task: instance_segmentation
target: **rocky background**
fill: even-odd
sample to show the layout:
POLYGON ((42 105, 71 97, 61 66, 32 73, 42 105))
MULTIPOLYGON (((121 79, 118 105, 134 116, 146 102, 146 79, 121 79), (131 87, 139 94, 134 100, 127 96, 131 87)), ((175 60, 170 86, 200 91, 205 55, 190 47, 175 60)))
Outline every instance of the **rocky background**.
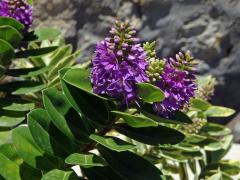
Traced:
POLYGON ((240 111, 240 0, 42 0, 35 2, 35 26, 42 27, 46 27, 50 26, 54 27, 61 28, 68 41, 72 43, 75 47, 83 50, 79 62, 89 60, 93 56, 94 46, 100 40, 107 34, 109 27, 116 17, 120 19, 125 18, 129 19, 139 30, 139 36, 145 40, 149 41, 156 40, 159 56, 164 57, 173 55, 180 50, 191 50, 194 56, 201 61, 200 67, 202 74, 209 73, 215 75, 219 82, 213 99, 213 103, 233 108, 240 111))

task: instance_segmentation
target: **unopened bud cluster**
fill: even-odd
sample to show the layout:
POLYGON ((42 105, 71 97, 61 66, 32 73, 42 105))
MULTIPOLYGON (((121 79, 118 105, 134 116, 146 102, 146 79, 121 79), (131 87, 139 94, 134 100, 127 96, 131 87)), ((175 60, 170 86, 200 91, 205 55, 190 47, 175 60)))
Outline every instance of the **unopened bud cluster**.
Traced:
POLYGON ((198 90, 196 92, 196 98, 202 99, 206 101, 212 99, 210 98, 214 95, 215 87, 217 83, 216 78, 215 78, 211 76, 207 76, 205 77, 201 77, 201 78, 199 77, 197 81, 198 83, 198 90))
POLYGON ((202 118, 194 118, 193 121, 193 123, 191 124, 184 125, 183 130, 188 133, 192 133, 196 134, 199 133, 199 132, 203 126, 207 123, 207 120, 202 118))
POLYGON ((148 59, 147 59, 149 63, 148 70, 147 68, 146 72, 151 82, 153 82, 153 83, 159 80, 161 80, 161 75, 163 71, 165 64, 166 60, 164 60, 157 58, 155 49, 156 43, 155 41, 151 43, 147 42, 143 45, 144 49, 147 53, 148 59))

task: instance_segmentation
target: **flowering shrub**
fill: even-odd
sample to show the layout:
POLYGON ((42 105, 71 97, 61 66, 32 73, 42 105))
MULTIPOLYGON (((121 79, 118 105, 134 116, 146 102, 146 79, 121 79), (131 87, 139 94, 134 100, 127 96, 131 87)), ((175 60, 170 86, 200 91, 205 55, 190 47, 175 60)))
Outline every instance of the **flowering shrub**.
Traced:
MULTIPOLYGON (((157 57, 154 48, 154 43, 146 43, 142 46, 136 36, 136 30, 127 22, 117 21, 111 30, 109 36, 97 44, 95 55, 90 64, 90 69, 88 65, 79 65, 73 66, 79 52, 72 52, 71 46, 64 44, 60 38, 52 38, 59 33, 50 29, 31 31, 28 24, 13 16, 8 15, 1 8, 1 15, 8 17, 0 17, 0 45, 4 48, 0 49, 1 77, 11 81, 0 84, 1 97, 1 106, 0 125, 4 131, 0 132, 0 136, 6 137, 0 139, 0 174, 3 179, 69 179, 110 180, 115 179, 124 180, 155 180, 171 178, 172 169, 181 174, 182 180, 187 178, 185 165, 190 165, 196 177, 206 177, 215 173, 220 173, 224 163, 233 168, 229 163, 220 161, 231 145, 232 137, 229 130, 219 125, 212 124, 207 122, 207 117, 227 117, 235 112, 230 109, 212 105, 202 99, 195 98, 195 94, 202 94, 197 89, 197 85, 195 63, 189 52, 177 54, 175 59, 161 59, 157 57), (201 165, 202 173, 198 173, 194 165, 195 161, 201 165), (178 162, 178 167, 170 166, 169 161, 178 162)), ((17 1, 2 1, 5 3, 12 4, 18 7, 17 1)))

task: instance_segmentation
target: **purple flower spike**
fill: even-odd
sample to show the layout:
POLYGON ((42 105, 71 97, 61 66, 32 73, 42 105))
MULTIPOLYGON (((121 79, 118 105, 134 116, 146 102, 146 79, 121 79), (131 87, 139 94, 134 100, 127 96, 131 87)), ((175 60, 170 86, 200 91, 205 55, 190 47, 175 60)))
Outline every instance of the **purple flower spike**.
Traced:
POLYGON ((136 83, 147 82, 149 81, 149 79, 145 72, 148 66, 146 59, 146 54, 141 46, 135 40, 136 31, 133 30, 127 22, 121 22, 117 21, 114 26, 110 32, 110 37, 106 38, 102 41, 97 44, 96 49, 96 55, 92 62, 93 66, 91 72, 91 81, 93 85, 93 92, 97 94, 107 95, 111 97, 115 98, 121 102, 121 104, 127 105, 131 103, 137 99, 137 94, 136 83))
POLYGON ((33 20, 32 11, 32 6, 28 4, 27 0, 1 0, 0 5, 0 16, 9 17, 13 18, 17 20, 22 23, 25 27, 25 30, 28 30, 31 25, 33 20))
MULTIPOLYGON (((197 88, 195 80, 195 72, 191 70, 190 71, 191 64, 190 59, 185 60, 181 61, 184 57, 182 55, 182 59, 177 58, 177 60, 175 60, 171 58, 167 61, 164 69, 161 76, 161 80, 156 81, 155 84, 157 86, 162 90, 163 90, 165 94, 165 98, 162 102, 156 103, 154 103, 153 107, 156 112, 160 115, 163 116, 168 117, 172 114, 171 113, 177 110, 182 110, 184 106, 188 104, 190 99, 194 96, 194 93, 197 88), (184 67, 183 65, 182 61, 183 62, 184 62, 184 67)), ((187 56, 189 54, 186 54, 186 58, 187 56)))

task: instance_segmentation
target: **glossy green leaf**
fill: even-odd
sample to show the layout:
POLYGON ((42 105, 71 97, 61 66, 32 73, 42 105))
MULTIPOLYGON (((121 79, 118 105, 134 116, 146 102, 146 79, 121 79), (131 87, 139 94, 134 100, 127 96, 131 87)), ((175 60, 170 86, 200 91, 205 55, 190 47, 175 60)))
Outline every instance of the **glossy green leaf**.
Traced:
POLYGON ((134 128, 129 126, 125 124, 117 124, 115 127, 116 130, 121 133, 137 141, 148 144, 152 145, 165 144, 175 144, 179 143, 184 140, 185 136, 180 132, 174 129, 169 128, 164 126, 159 125, 158 127, 152 127, 138 128, 134 128))
POLYGON ((38 92, 45 88, 46 86, 47 85, 40 83, 42 82, 32 81, 14 81, 16 82, 12 82, 3 84, 0 85, 0 91, 6 92, 7 93, 11 93, 16 95, 23 94, 33 93, 38 92))
POLYGON ((21 180, 19 172, 19 166, 15 163, 8 159, 7 157, 0 153, 0 175, 4 178, 6 179, 21 180))
POLYGON ((18 165, 22 164, 22 159, 18 156, 15 146, 14 148, 14 144, 10 142, 8 142, 0 146, 0 153, 2 154, 10 160, 14 162, 18 165))
POLYGON ((35 106, 35 104, 33 103, 13 96, 14 97, 10 97, 6 99, 4 98, 5 99, 0 99, 0 107, 2 110, 17 111, 28 111, 32 110, 35 106))
POLYGON ((20 111, 4 110, 0 109, 0 127, 11 127, 15 126, 19 124, 23 121, 24 121, 25 117, 25 113, 20 111))
POLYGON ((106 136, 102 137, 104 136, 95 135, 97 134, 92 134, 90 137, 91 139, 100 144, 112 150, 119 152, 129 150, 135 148, 135 145, 132 144, 122 140, 116 137, 106 136))
POLYGON ((135 154, 128 151, 120 152, 112 151, 103 147, 104 146, 99 146, 98 149, 103 156, 105 158, 109 165, 114 171, 125 179, 130 180, 156 180, 160 180, 162 179, 160 175, 162 174, 160 170, 158 169, 152 164, 146 160, 135 154))
POLYGON ((231 130, 224 126, 219 124, 211 123, 207 123, 203 128, 202 126, 201 132, 205 133, 211 136, 222 136, 229 135, 231 132, 231 130))
POLYGON ((0 51, 0 65, 8 65, 13 57, 14 55, 14 50, 12 46, 7 42, 1 39, 0 40, 0 48, 1 46, 0 51))
POLYGON ((75 139, 73 134, 64 116, 65 113, 69 110, 70 106, 67 99, 66 98, 62 93, 54 88, 49 88, 43 92, 43 99, 44 105, 48 113, 48 114, 52 121, 58 129, 62 131, 66 136, 72 140, 74 140, 75 139))
POLYGON ((195 99, 191 99, 190 103, 190 107, 193 108, 194 108, 204 111, 208 109, 208 108, 212 105, 207 102, 203 100, 194 98, 195 99))
POLYGON ((52 170, 45 174, 42 178, 42 180, 75 180, 79 179, 77 175, 72 171, 64 171, 56 169, 55 169, 53 170, 52 170))
POLYGON ((20 23, 20 22, 13 18, 7 17, 0 17, 0 26, 7 25, 11 26, 18 30, 18 31, 22 31, 24 29, 24 25, 20 23))
POLYGON ((216 142, 216 146, 214 143, 204 146, 205 151, 206 149, 207 159, 208 163, 215 163, 217 162, 224 157, 224 156, 229 150, 230 149, 233 142, 233 135, 226 135, 228 136, 224 136, 219 142, 218 140, 218 146, 219 148, 216 147, 217 143, 216 142), (215 147, 217 149, 214 149, 214 145, 215 147))
POLYGON ((57 167, 56 162, 57 164, 56 159, 53 158, 45 155, 39 148, 34 141, 30 133, 28 128, 21 126, 23 127, 19 127, 13 130, 12 137, 13 143, 16 148, 18 155, 22 158, 23 158, 26 163, 35 168, 38 168, 42 170, 48 170, 57 167))
POLYGON ((45 110, 41 109, 35 109, 28 114, 28 125, 33 138, 38 146, 46 153, 52 155, 63 157, 63 158, 67 156, 71 153, 74 152, 75 148, 73 142, 67 139, 67 137, 62 134, 52 123, 50 118, 45 110))
POLYGON ((86 116, 97 123, 102 124, 106 124, 109 120, 114 118, 110 115, 110 111, 114 105, 113 102, 112 102, 107 99, 92 93, 91 90, 91 86, 89 78, 89 71, 81 69, 69 69, 71 70, 67 71, 63 78, 65 80, 62 83, 63 90, 69 101, 76 110, 82 114, 82 116, 86 116))
POLYGON ((57 75, 59 70, 64 67, 71 67, 75 62, 80 53, 80 51, 77 52, 69 56, 67 56, 62 59, 55 65, 53 67, 49 72, 48 74, 48 78, 52 79, 53 78, 57 75))
POLYGON ((47 153, 53 155, 54 155, 54 151, 51 143, 51 138, 46 130, 42 127, 40 123, 43 123, 41 124, 47 126, 50 122, 48 120, 47 115, 45 111, 46 120, 41 117, 43 115, 39 113, 44 113, 44 111, 37 109, 28 114, 28 123, 29 129, 35 141, 39 146, 42 149, 47 153), (43 121, 46 121, 44 124, 43 121))
POLYGON ((13 94, 18 95, 31 93, 35 93, 40 91, 44 89, 45 87, 46 89, 46 84, 42 84, 37 82, 26 82, 28 83, 24 84, 24 86, 19 88, 11 94, 13 94), (27 87, 23 87, 26 85, 27 85, 27 87))
POLYGON ((86 168, 82 168, 82 170, 89 180, 127 180, 125 179, 115 172, 108 166, 100 167, 95 166, 95 167, 86 168))
POLYGON ((151 120, 151 119, 141 115, 141 116, 132 115, 130 114, 118 111, 110 111, 118 117, 123 119, 129 126, 137 128, 142 127, 147 127, 151 126, 155 127, 159 125, 158 124, 156 121, 151 120))
POLYGON ((230 175, 235 176, 233 175, 238 175, 240 171, 240 165, 238 161, 231 160, 229 161, 222 161, 217 163, 211 164, 210 164, 205 168, 208 170, 214 170, 219 169, 224 172, 230 175))
POLYGON ((67 164, 78 165, 85 167, 100 166, 106 166, 107 164, 104 159, 94 154, 85 154, 75 153, 73 154, 72 154, 65 159, 65 161, 67 164))
POLYGON ((5 144, 11 141, 11 137, 12 131, 8 130, 10 131, 0 131, 0 145, 5 144))
POLYGON ((29 68, 13 69, 7 69, 5 74, 9 76, 17 77, 21 76, 26 77, 32 77, 43 73, 47 71, 49 67, 32 67, 34 68, 29 68))
POLYGON ((54 51, 59 47, 55 46, 51 46, 53 47, 48 47, 36 49, 31 49, 23 51, 21 51, 17 52, 15 57, 18 58, 25 58, 34 57, 38 57, 44 55, 45 55, 54 51))
POLYGON ((220 172, 217 173, 206 179, 209 180, 222 180, 223 178, 222 177, 222 173, 220 172))
POLYGON ((23 37, 22 36, 16 29, 11 26, 7 25, 3 26, 0 26, 0 39, 2 39, 6 41, 10 44, 15 47, 17 47, 23 37))
POLYGON ((92 88, 91 83, 89 78, 90 76, 90 72, 89 70, 81 69, 70 69, 70 70, 66 72, 65 76, 63 78, 66 82, 78 88, 87 92, 91 93, 92 88))
POLYGON ((60 62, 63 58, 68 56, 71 55, 72 51, 72 46, 70 45, 66 45, 62 47, 60 47, 58 48, 56 52, 56 54, 55 52, 51 58, 49 66, 55 65, 60 62))
POLYGON ((212 106, 210 107, 206 110, 204 114, 209 117, 227 117, 233 115, 235 112, 235 110, 229 108, 218 106, 212 106))
POLYGON ((155 86, 148 83, 139 83, 138 85, 137 83, 138 93, 139 97, 141 98, 146 102, 150 103, 155 102, 159 102, 163 101, 165 96, 164 97, 164 92, 159 88, 155 86))

